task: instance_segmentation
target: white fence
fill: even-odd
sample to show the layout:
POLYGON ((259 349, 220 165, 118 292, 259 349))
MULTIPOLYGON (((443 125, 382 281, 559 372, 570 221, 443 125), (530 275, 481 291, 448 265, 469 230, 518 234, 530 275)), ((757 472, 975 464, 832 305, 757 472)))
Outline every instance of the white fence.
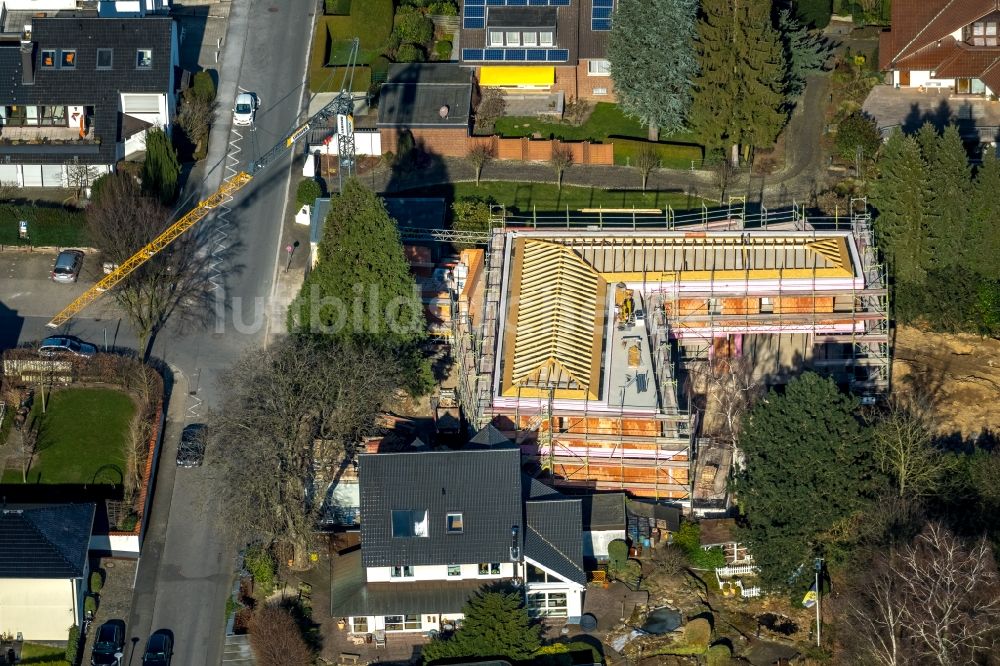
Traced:
POLYGON ((745 575, 756 575, 758 571, 757 567, 753 565, 730 565, 716 568, 716 573, 718 577, 729 577, 745 575))

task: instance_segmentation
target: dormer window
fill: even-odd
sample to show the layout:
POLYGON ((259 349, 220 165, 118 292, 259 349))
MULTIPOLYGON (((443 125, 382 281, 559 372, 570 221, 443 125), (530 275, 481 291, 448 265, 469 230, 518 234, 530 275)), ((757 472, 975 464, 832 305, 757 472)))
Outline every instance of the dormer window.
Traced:
POLYGON ((391 512, 392 528, 392 536, 396 538, 429 537, 428 529, 427 510, 394 510, 391 512))
POLYGON ((76 66, 76 61, 77 55, 76 50, 62 50, 60 53, 60 69, 74 69, 76 66))
POLYGON ((974 46, 985 46, 994 47, 998 46, 998 21, 977 21, 972 24, 971 29, 966 29, 969 34, 967 41, 974 46))
POLYGON ((52 49, 43 49, 41 52, 41 67, 45 69, 50 69, 55 68, 56 62, 56 51, 52 49))

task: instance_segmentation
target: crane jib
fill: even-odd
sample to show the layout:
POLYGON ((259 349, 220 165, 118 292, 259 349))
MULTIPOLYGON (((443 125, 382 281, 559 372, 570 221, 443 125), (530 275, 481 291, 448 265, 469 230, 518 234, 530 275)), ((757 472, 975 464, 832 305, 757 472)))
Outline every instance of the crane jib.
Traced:
POLYGON ((290 147, 310 129, 310 124, 306 123, 298 128, 290 134, 287 138, 285 143, 286 147, 290 147))

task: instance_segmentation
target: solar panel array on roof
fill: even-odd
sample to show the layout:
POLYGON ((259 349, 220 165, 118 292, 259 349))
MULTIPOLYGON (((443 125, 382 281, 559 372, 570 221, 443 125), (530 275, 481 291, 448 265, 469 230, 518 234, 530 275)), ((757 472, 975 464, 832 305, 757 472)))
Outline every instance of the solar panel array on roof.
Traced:
POLYGON ((614 0, 593 0, 592 11, 592 31, 609 31, 611 28, 611 19, 614 6, 614 0))
POLYGON ((570 0, 465 0, 463 11, 463 29, 485 29, 485 6, 570 6, 570 0))
POLYGON ((494 62, 567 62, 569 55, 568 49, 553 49, 492 48, 488 49, 462 49, 462 60, 469 62, 479 61, 494 62))

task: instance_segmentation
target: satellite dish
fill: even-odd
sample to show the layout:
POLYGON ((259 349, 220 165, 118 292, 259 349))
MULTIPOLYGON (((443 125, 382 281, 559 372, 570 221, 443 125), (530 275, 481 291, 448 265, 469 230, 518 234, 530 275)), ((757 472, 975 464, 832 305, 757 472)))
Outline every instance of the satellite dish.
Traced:
POLYGON ((449 114, 450 110, 449 105, 442 105, 439 110, 439 116, 443 119, 447 118, 449 114))

